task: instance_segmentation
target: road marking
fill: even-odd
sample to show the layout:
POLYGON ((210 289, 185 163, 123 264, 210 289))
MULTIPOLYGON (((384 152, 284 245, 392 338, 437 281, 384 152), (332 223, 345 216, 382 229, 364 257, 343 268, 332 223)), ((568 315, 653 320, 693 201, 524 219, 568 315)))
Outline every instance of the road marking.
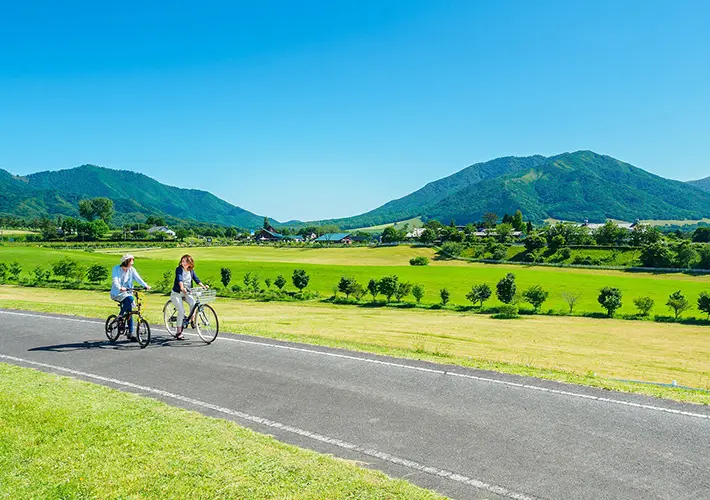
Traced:
POLYGON ((417 462, 399 457, 371 448, 367 448, 335 438, 305 430, 265 418, 252 415, 163 390, 67 368, 29 360, 12 356, 0 354, 1 359, 67 373, 77 376, 96 380, 134 389, 177 400, 196 406, 232 416, 251 422, 277 429, 341 448, 359 453, 418 471, 441 477, 479 489, 515 500, 542 500, 537 497, 516 492, 502 486, 494 485, 447 470, 421 464, 417 462))
MULTIPOLYGON (((300 352, 376 364, 398 368, 468 379, 523 389, 528 389, 553 394, 625 406, 641 409, 661 412, 710 420, 710 414, 703 414, 674 409, 591 395, 521 383, 512 382, 498 379, 454 372, 446 370, 427 368, 369 358, 291 346, 220 336, 218 340, 300 352)), ((48 316, 43 315, 0 310, 0 313, 38 318, 47 318, 97 324, 103 324, 99 321, 83 319, 48 316)), ((156 328, 152 330, 169 333, 165 329, 156 328)), ((188 335, 197 337, 197 335, 184 332, 188 335)))

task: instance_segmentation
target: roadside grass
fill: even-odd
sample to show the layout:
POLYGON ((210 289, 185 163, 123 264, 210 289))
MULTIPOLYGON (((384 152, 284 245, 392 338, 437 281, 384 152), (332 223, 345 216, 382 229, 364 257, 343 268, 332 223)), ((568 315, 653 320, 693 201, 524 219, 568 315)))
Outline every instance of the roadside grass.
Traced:
MULTIPOLYGON (((710 405, 710 393, 676 388, 619 382, 613 379, 669 384, 675 381, 679 385, 710 390, 710 332, 707 326, 556 316, 527 316, 514 320, 499 320, 483 315, 440 310, 377 308, 369 309, 309 302, 304 303, 262 302, 218 299, 215 306, 225 331, 451 364, 637 393, 710 405)), ((103 292, 40 289, 0 286, 0 307, 103 318, 117 309, 103 292)), ((168 297, 149 293, 145 313, 152 323, 162 324, 161 310, 168 297)), ((98 324, 94 340, 103 339, 102 327, 98 324)))
POLYGON ((159 401, 65 377, 0 363, 0 498, 24 499, 141 498, 304 498, 402 498, 433 499, 442 497, 401 480, 394 480, 379 472, 358 467, 354 463, 291 446, 228 421, 173 407, 159 401))
MULTIPOLYGON (((623 294, 623 305, 618 313, 628 315, 636 313, 633 301, 634 297, 649 296, 657 303, 651 314, 669 314, 665 305, 669 295, 677 290, 682 290, 693 307, 684 316, 700 315, 694 308, 697 298, 702 291, 710 291, 710 276, 658 273, 612 271, 595 269, 570 269, 513 265, 470 263, 463 261, 433 260, 429 266, 414 267, 409 265, 409 259, 416 255, 433 256, 433 248, 402 246, 375 248, 360 247, 352 248, 306 249, 263 247, 253 246, 182 248, 136 251, 136 267, 149 283, 155 284, 165 271, 172 271, 183 253, 191 253, 196 259, 198 276, 219 284, 220 267, 229 267, 232 271, 232 284, 241 284, 243 276, 249 271, 257 273, 262 277, 274 279, 281 273, 287 280, 287 289, 294 290, 290 280, 294 267, 305 268, 311 278, 307 289, 329 297, 342 276, 352 276, 364 285, 371 279, 396 274, 403 281, 421 284, 425 287, 424 304, 436 304, 439 300, 438 291, 445 286, 450 291, 452 304, 466 305, 465 296, 473 284, 486 283, 493 287, 508 271, 516 274, 518 291, 538 284, 551 293, 543 310, 566 311, 567 306, 562 296, 564 292, 579 291, 583 293, 575 309, 575 313, 599 313, 603 311, 597 301, 599 290, 606 285, 620 288, 623 294)), ((97 262, 112 267, 119 259, 115 254, 30 247, 6 246, 0 250, 0 261, 8 263, 17 261, 23 264, 23 276, 28 280, 32 268, 38 264, 47 267, 53 262, 68 256, 86 266, 97 262)), ((486 305, 495 306, 502 305, 493 297, 486 305)))

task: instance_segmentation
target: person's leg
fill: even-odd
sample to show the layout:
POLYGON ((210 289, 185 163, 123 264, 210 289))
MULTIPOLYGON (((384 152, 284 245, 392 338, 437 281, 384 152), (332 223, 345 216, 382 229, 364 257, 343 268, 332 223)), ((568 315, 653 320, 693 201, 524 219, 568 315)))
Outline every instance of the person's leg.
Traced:
POLYGON ((177 311, 177 334, 180 335, 183 329, 183 321, 185 316, 185 312, 183 302, 182 295, 177 293, 172 292, 170 299, 177 311))
MULTIPOLYGON (((187 295, 185 299, 187 302, 189 307, 189 311, 192 311, 192 309, 196 301, 196 299, 191 295, 187 295)), ((191 322, 193 318, 191 317, 189 319, 191 322)))
MULTIPOLYGON (((133 308, 133 304, 134 300, 133 296, 128 296, 122 301, 121 314, 128 314, 133 308)), ((133 316, 129 314, 128 327, 128 333, 129 337, 133 336, 133 316)))

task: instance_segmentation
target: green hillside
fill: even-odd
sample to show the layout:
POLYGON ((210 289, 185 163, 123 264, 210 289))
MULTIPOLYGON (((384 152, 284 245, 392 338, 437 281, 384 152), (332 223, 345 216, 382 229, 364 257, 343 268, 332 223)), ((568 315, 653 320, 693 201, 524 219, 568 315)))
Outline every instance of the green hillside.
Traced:
POLYGON ((179 188, 165 185, 145 175, 129 171, 115 170, 89 165, 84 165, 72 169, 49 172, 41 172, 22 177, 13 176, 4 170, 0 171, 0 212, 26 217, 63 215, 78 217, 78 203, 80 199, 103 196, 113 199, 116 211, 115 221, 138 221, 148 215, 161 215, 170 220, 186 219, 249 228, 262 227, 263 216, 259 216, 228 203, 205 191, 179 188))
POLYGON ((710 191, 710 177, 709 177, 702 179, 693 181, 689 181, 688 184, 695 186, 706 191, 710 191))

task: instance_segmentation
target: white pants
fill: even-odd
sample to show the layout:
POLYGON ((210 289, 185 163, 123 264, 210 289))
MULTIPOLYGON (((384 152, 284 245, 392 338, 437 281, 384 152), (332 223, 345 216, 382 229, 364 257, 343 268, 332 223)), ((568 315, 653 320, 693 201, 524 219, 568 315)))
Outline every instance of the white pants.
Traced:
POLYGON ((178 329, 182 330, 183 321, 185 316, 185 312, 184 308, 183 299, 188 303, 190 310, 195 303, 195 298, 191 295, 187 294, 187 295, 177 292, 171 292, 170 300, 176 308, 178 313, 177 318, 177 325, 178 329))

